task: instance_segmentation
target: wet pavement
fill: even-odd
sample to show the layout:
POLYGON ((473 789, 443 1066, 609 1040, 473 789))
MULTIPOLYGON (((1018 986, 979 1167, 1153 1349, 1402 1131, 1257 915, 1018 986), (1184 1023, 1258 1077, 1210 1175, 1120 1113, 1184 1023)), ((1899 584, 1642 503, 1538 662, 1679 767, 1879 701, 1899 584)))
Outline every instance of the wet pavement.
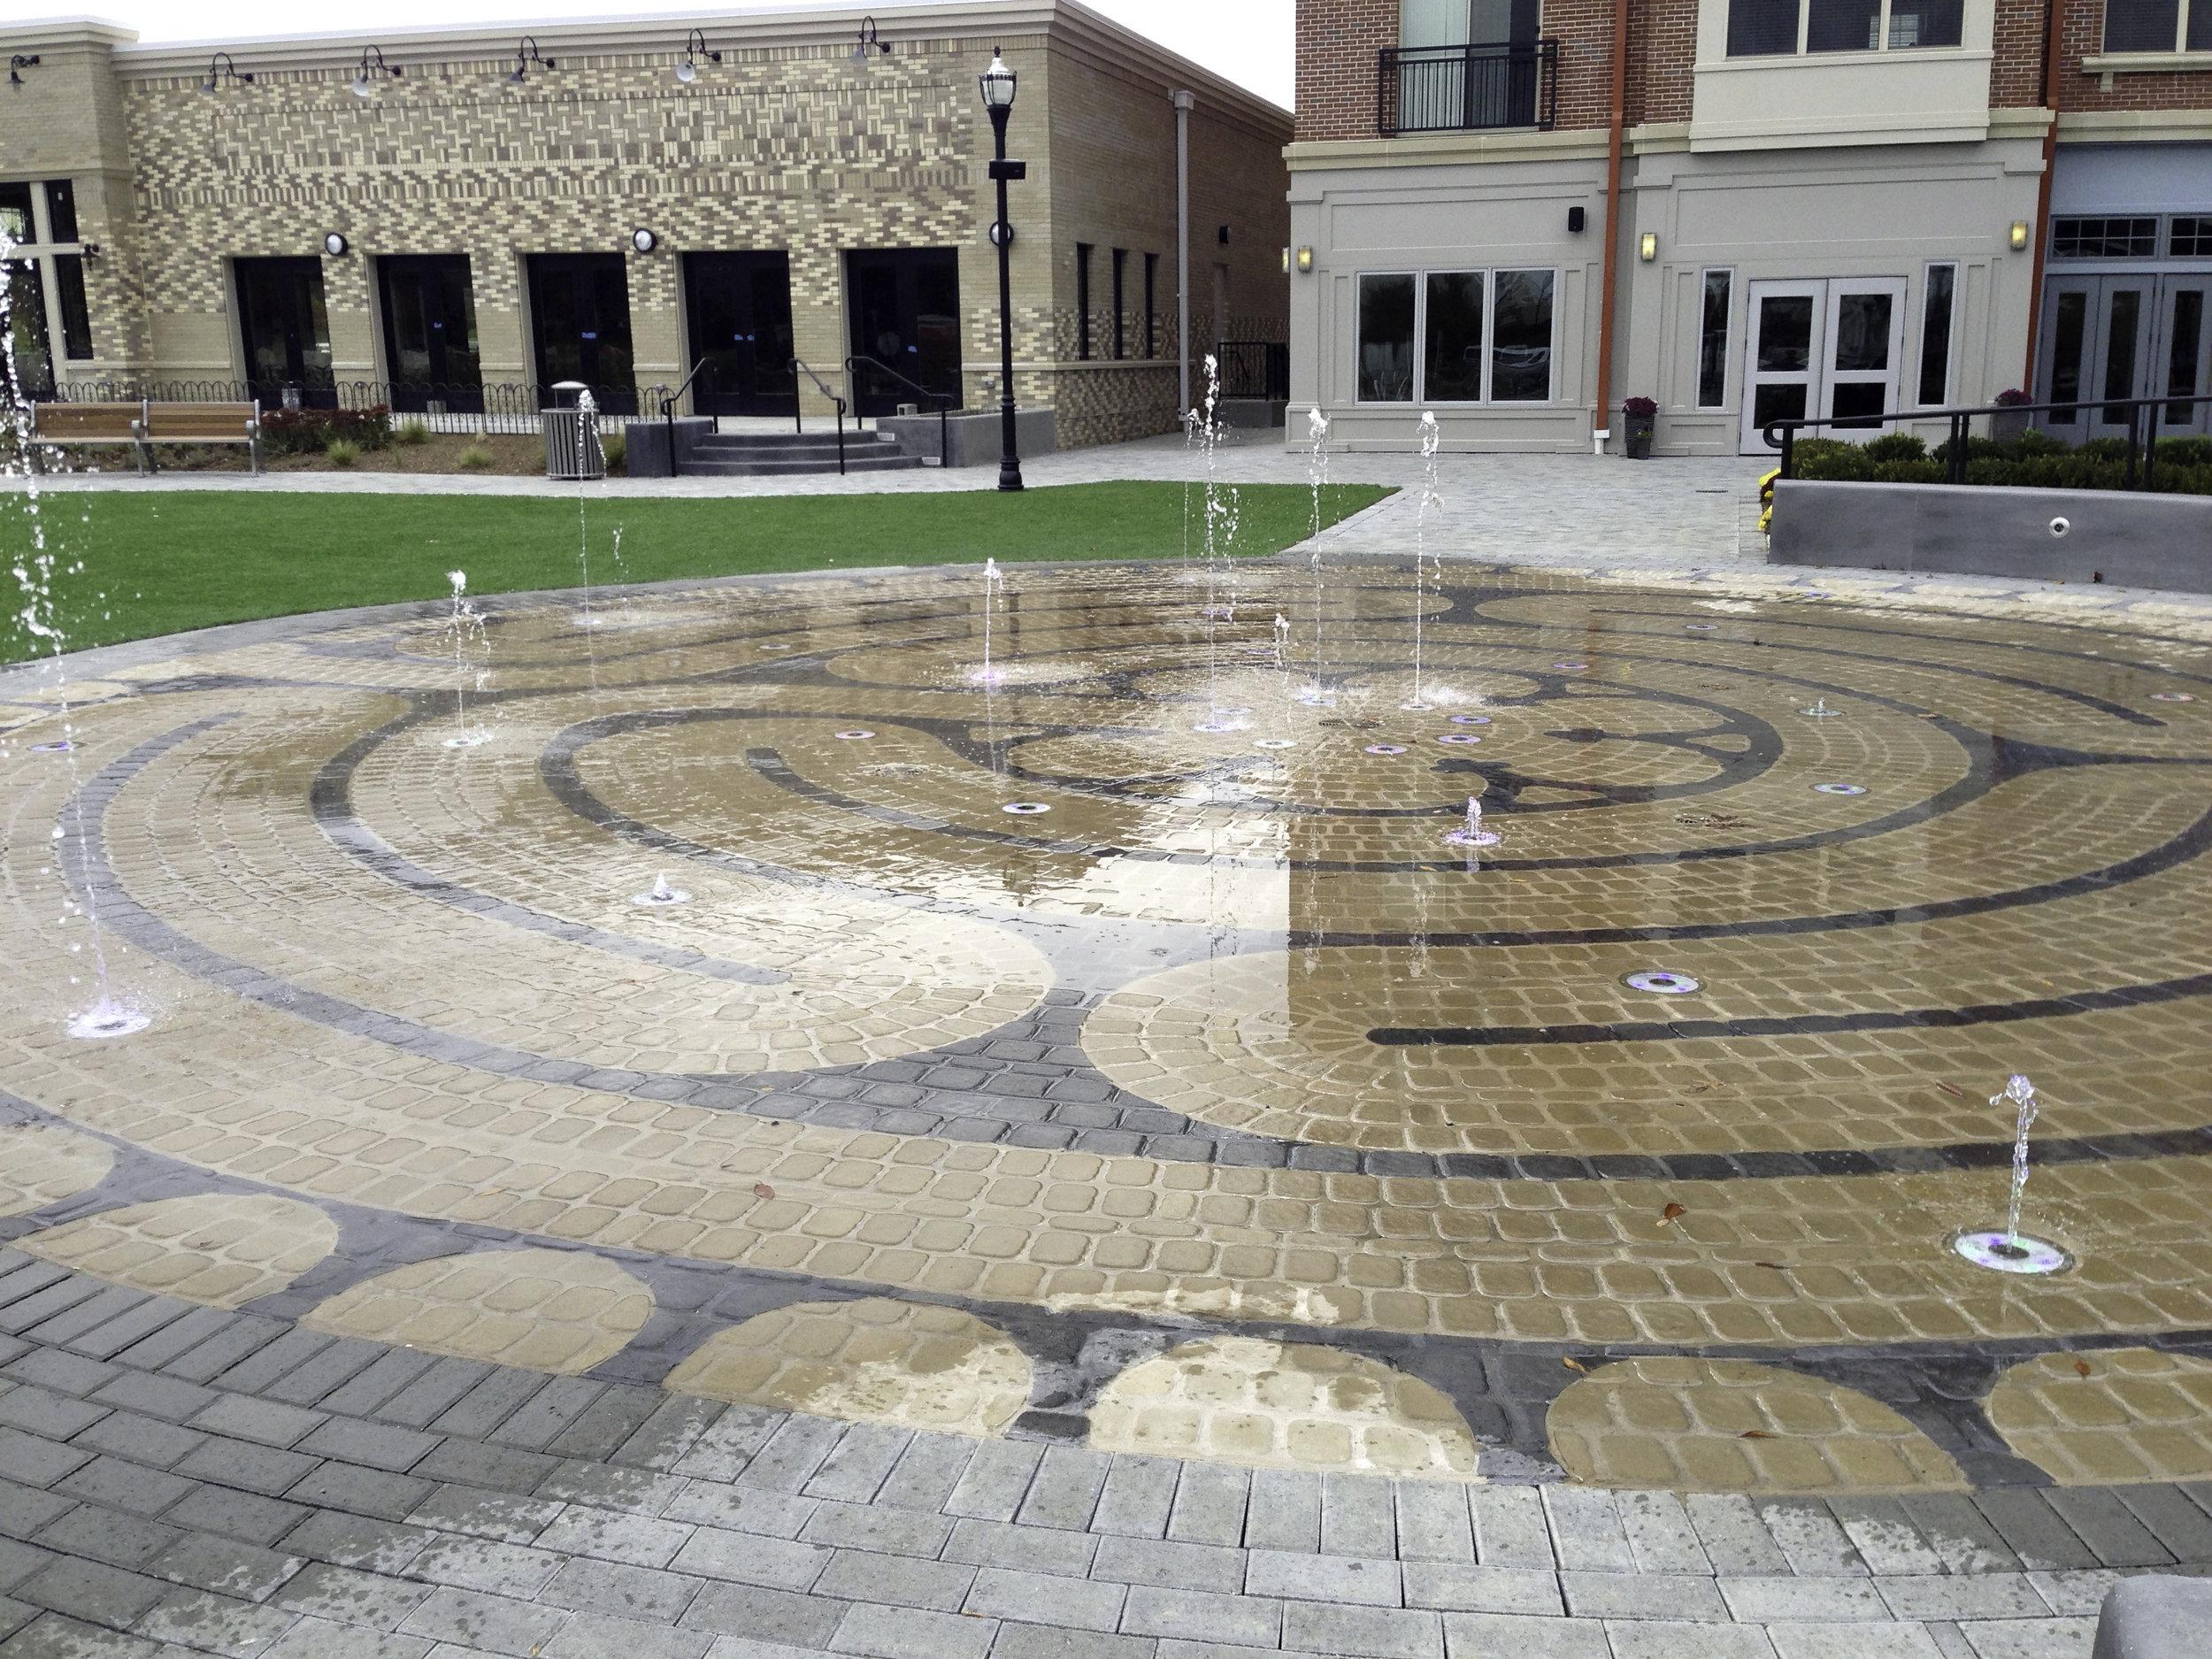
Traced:
POLYGON ((2074 1655, 2112 1571, 2212 1562, 2212 1114, 2207 1111, 2207 615, 2171 597, 1698 565, 1694 572, 1486 564, 1463 527, 1441 573, 1417 581, 1386 507, 1310 549, 1250 565, 1023 567, 990 618, 996 680, 980 684, 984 589, 975 572, 845 573, 490 601, 480 636, 426 606, 264 624, 90 654, 74 664, 69 753, 48 676, 8 674, 0 1075, 1 1532, 7 1655, 83 1651, 1098 1655, 1610 1653, 2074 1655), (2004 1220, 2015 1071, 2042 1090, 2024 1227, 2070 1257, 2049 1279, 2001 1276, 1959 1259, 1952 1236, 2004 1220), (89 1041, 67 1030, 92 997, 90 910, 135 1034, 89 1041), (1447 841, 1473 795, 1501 841, 1472 857, 1447 841))

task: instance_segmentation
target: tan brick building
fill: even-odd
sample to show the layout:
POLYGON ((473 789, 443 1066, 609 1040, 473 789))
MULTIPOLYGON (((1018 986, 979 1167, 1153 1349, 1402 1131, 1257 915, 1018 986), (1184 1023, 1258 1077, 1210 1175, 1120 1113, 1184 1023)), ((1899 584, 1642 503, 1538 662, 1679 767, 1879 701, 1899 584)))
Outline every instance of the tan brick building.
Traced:
MULTIPOLYGON (((1656 401, 1660 451, 1763 453, 1762 422, 1789 417, 1902 417, 2026 386, 2040 398, 2160 397, 2212 388, 2212 0, 1299 0, 1297 142, 1293 145, 1293 399, 1329 411, 1339 440, 1409 448, 1419 409, 1434 408, 1452 447, 1575 449, 1604 430, 1619 448, 1624 396, 1656 401), (1617 227, 1607 184, 1615 142, 1620 157, 1617 227)), ((2050 426, 2079 437, 2117 432, 2097 404, 2050 426)), ((2204 432, 2201 406, 2172 421, 2204 432)))
POLYGON ((703 411, 774 414, 828 407, 793 357, 873 414, 915 396, 860 356, 979 408, 995 403, 999 350, 990 128, 976 85, 995 47, 1020 77, 1009 150, 1030 167, 1011 195, 1017 386, 1023 404, 1055 406, 1064 446, 1171 429, 1179 403, 1177 126, 1173 94, 1190 92, 1190 326, 1194 341, 1284 338, 1286 113, 1068 0, 956 0, 947 4, 612 20, 541 27, 527 38, 506 26, 162 47, 90 20, 0 27, 0 52, 36 60, 0 88, 0 227, 21 244, 12 274, 25 380, 61 389, 245 386, 268 401, 377 401, 452 412, 537 407, 552 381, 586 380, 614 408, 647 406, 705 362, 695 392, 703 411))

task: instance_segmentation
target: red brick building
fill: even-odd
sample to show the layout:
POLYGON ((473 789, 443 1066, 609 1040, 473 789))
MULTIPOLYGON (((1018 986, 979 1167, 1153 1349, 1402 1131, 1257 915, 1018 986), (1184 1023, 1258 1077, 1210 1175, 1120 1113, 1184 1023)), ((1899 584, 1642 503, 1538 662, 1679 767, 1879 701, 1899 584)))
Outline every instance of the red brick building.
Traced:
MULTIPOLYGON (((2026 385, 2047 397, 2200 395, 2212 384, 2212 0, 1298 0, 1297 138, 1292 148, 1294 400, 1323 407, 1340 442, 1409 447, 1419 409, 1433 408, 1454 447, 1573 449, 1619 426, 1623 397, 1655 398, 1663 452, 1761 452, 1764 420, 1800 416, 1901 419, 2026 385), (1618 224, 1607 180, 1618 155, 1618 224)), ((2096 434, 2101 406, 2053 429, 2096 434)))

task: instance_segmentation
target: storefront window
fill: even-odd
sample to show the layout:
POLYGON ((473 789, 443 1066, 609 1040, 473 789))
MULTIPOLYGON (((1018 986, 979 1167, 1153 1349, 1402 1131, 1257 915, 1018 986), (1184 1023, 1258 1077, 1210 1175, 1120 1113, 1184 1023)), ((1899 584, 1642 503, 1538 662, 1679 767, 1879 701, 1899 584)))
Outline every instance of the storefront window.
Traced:
POLYGON ((1482 396, 1484 280, 1482 273, 1431 273, 1426 279, 1426 321, 1425 360, 1425 399, 1429 402, 1479 402, 1482 396))
POLYGON ((1414 396, 1415 279, 1409 274, 1363 275, 1359 280, 1358 399, 1363 402, 1410 403, 1414 396))
POLYGON ((1495 274, 1491 397, 1495 401, 1547 401, 1551 397, 1554 274, 1553 271, 1502 271, 1495 274))
POLYGON ((1949 363, 1957 269, 1952 263, 1929 265, 1923 311, 1923 330, 1918 377, 1918 403, 1924 407, 1938 407, 1947 402, 1949 363))
MULTIPOLYGON (((1962 41, 1963 0, 1730 0, 1727 50, 1730 57, 1910 50, 1960 46, 1962 41)), ((2200 0, 2200 4, 2212 9, 2212 0, 2200 0)))

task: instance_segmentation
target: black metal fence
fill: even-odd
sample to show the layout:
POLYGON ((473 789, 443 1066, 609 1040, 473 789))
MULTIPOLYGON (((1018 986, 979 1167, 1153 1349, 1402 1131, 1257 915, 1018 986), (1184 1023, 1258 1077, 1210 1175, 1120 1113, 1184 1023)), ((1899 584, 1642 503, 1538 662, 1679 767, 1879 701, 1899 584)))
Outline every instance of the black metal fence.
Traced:
MULTIPOLYGON (((304 385, 219 380, 165 380, 124 378, 58 382, 46 401, 69 403, 260 402, 265 412, 285 408, 368 410, 382 407, 397 419, 419 419, 433 432, 455 434, 539 435, 545 410, 573 406, 575 393, 531 382, 437 383, 353 380, 304 385)), ((667 388, 611 384, 588 388, 603 415, 618 418, 635 414, 641 407, 656 407, 667 388)))
POLYGON ((1224 398, 1286 400, 1289 398, 1290 349, 1287 342, 1263 341, 1224 341, 1217 348, 1220 376, 1220 394, 1224 398))
POLYGON ((1518 127, 1552 128, 1556 117, 1558 41, 1550 39, 1529 42, 1382 50, 1379 65, 1379 131, 1384 137, 1409 133, 1518 127))
POLYGON ((2092 410, 2102 410, 2105 425, 2125 425, 2124 489, 2152 489, 2162 419, 2177 425, 2192 423, 2193 417, 2185 411, 2212 403, 2212 395, 2170 396, 2127 399, 2106 398, 1927 411, 1871 418, 1864 416, 1784 420, 1768 423, 1762 430, 1767 446, 1780 451, 1779 478, 1793 478, 1797 434, 1816 426, 1860 430, 1914 425, 1941 419, 1948 423, 1949 438, 1935 453, 1946 466, 1946 484, 1965 485, 1975 419, 1990 417, 1993 429, 2002 420, 2062 411, 2072 420, 2092 410))

